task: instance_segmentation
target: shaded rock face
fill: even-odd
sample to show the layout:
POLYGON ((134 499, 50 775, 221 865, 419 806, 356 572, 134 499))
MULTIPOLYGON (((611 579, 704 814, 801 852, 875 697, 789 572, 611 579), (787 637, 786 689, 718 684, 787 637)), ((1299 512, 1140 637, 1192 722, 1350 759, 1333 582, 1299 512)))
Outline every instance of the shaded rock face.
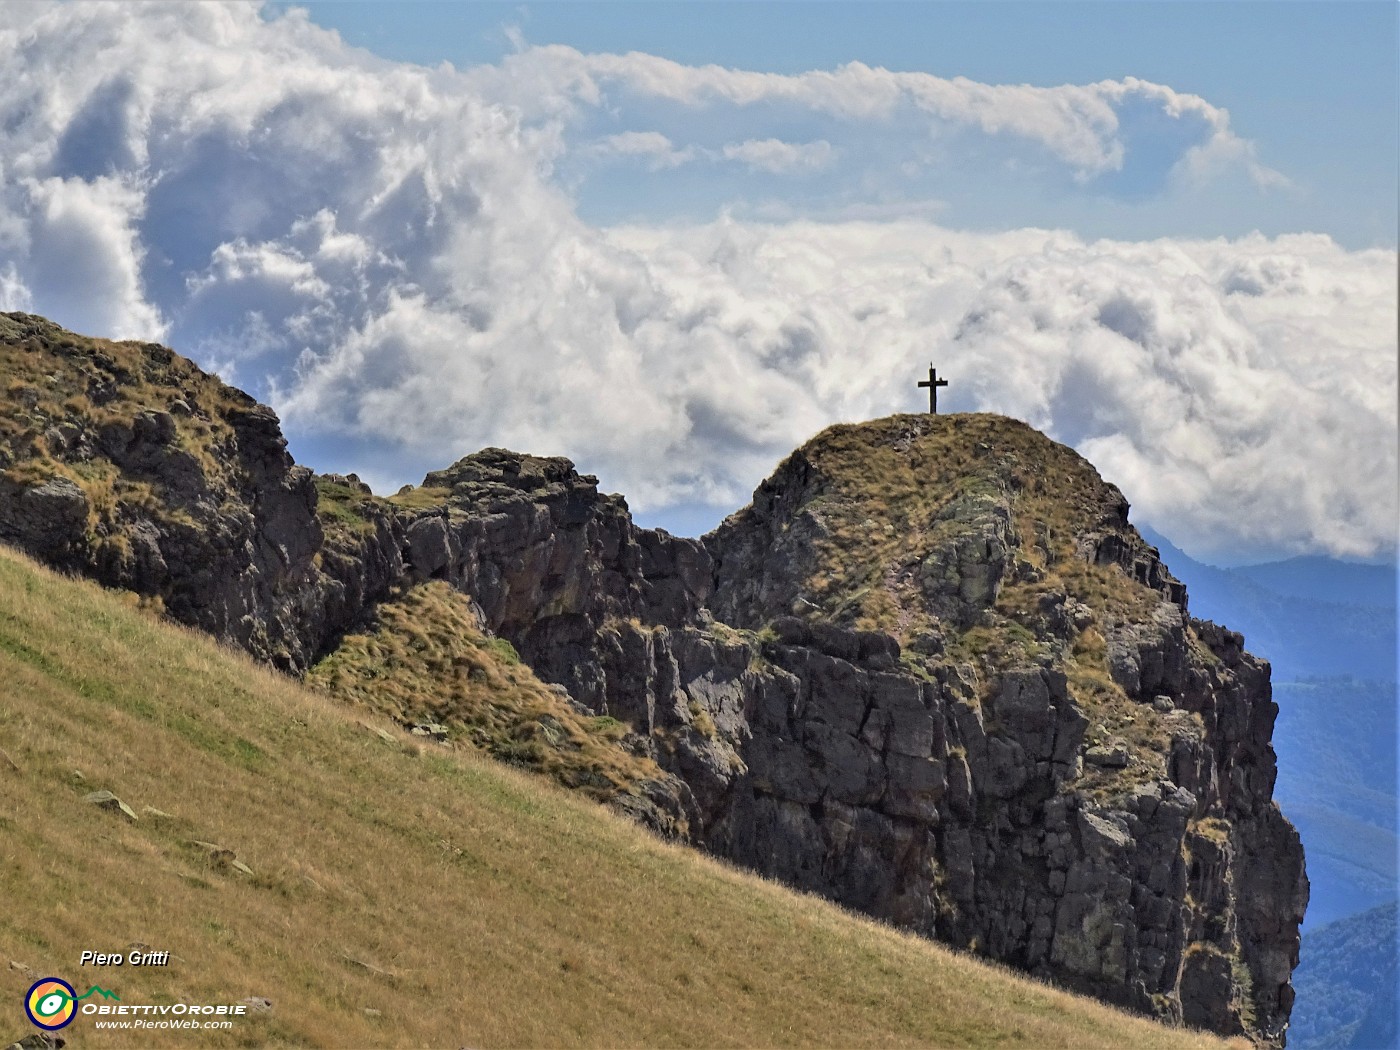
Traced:
POLYGON ((64 570, 77 572, 159 602, 172 617, 222 638, 285 670, 303 670, 335 628, 351 619, 402 570, 388 515, 381 523, 383 544, 327 544, 317 513, 312 471, 293 463, 274 412, 159 345, 84 339, 35 316, 0 314, 0 350, 13 395, 1 420, 0 473, 0 538, 64 570))
POLYGON ((419 490, 379 500, 352 477, 315 477, 290 462, 273 414, 158 348, 59 346, 68 334, 15 314, 3 336, 42 362, 125 416, 55 411, 36 373, 32 403, 13 401, 0 483, 0 536, 56 564, 164 601, 166 611, 294 672, 330 649, 396 586, 441 579, 472 599, 483 628, 510 641, 539 677, 564 689, 578 710, 628 723, 628 744, 666 772, 623 807, 647 824, 797 887, 1163 1020, 1282 1042, 1307 888, 1299 839, 1271 799, 1275 772, 1268 666, 1245 653, 1240 635, 1188 616, 1185 591, 1127 522, 1128 504, 1079 457, 1015 421, 989 416, 898 417, 826 431, 786 460, 747 506, 701 542, 634 527, 624 502, 565 461, 489 449, 427 476, 419 490), (126 480, 94 495, 86 479, 101 467, 126 480), (19 470, 38 455, 55 469, 19 470))
POLYGON ((578 474, 567 459, 525 456, 499 449, 486 449, 424 479, 423 489, 444 491, 443 506, 400 514, 410 543, 405 557, 414 573, 449 580, 479 603, 488 627, 511 640, 537 671, 567 687, 575 698, 593 708, 603 702, 603 682, 599 675, 599 633, 607 623, 641 616, 658 625, 677 626, 696 616, 711 588, 711 562, 701 544, 633 526, 623 498, 599 493, 595 477, 578 474))
POLYGON ((1277 1039, 1292 1003, 1287 977, 1297 959, 1297 928, 1307 899, 1299 840, 1267 796, 1249 794, 1249 777, 1272 715, 1222 723, 1219 709, 1253 699, 1224 677, 1182 701, 1179 780, 1164 776, 1139 782, 1117 798, 1077 789, 1089 719, 1054 670, 1004 674, 991 701, 978 701, 973 677, 946 665, 929 680, 888 668, 889 656, 857 632, 812 634, 790 621, 778 624, 781 640, 760 645, 758 667, 750 647, 717 645, 701 631, 652 632, 646 683, 621 678, 613 701, 649 718, 659 760, 691 786, 701 810, 696 836, 708 849, 772 877, 1098 997, 1174 1021, 1277 1039), (709 713, 714 729, 700 733, 696 711, 709 713), (1191 714, 1200 712, 1219 734, 1203 731, 1191 714))

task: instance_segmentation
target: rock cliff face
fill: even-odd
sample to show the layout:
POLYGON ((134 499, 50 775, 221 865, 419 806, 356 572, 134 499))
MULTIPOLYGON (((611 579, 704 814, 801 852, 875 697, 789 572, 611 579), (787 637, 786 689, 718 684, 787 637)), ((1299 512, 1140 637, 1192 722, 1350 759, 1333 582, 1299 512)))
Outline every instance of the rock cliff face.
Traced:
POLYGON ((86 339, 29 314, 0 314, 0 377, 5 385, 5 407, 0 416, 0 537, 60 568, 88 575, 111 587, 130 590, 182 622, 201 628, 285 670, 304 669, 339 623, 348 622, 402 570, 388 515, 383 515, 381 545, 342 535, 329 544, 317 516, 317 492, 311 471, 292 462, 275 413, 162 346, 86 339))
POLYGON ((273 415, 161 348, 83 340, 25 315, 0 315, 7 411, 0 413, 0 536, 53 562, 161 601, 166 611, 295 672, 306 669, 405 587, 440 580, 471 600, 475 624, 510 642, 538 677, 559 687, 580 715, 629 729, 619 745, 662 773, 630 787, 624 808, 661 830, 806 890, 1161 1019, 1282 1042, 1307 888, 1299 839, 1271 799, 1275 773, 1268 665, 1245 653, 1240 635, 1188 616, 1185 591, 1127 522, 1127 502, 1076 454, 1014 421, 994 416, 904 416, 827 430, 787 459, 744 508, 701 542, 634 527, 621 497, 603 494, 568 462, 488 449, 426 477, 421 487, 380 500, 352 478, 316 477, 290 463, 273 415))
POLYGON ((709 831, 714 848, 777 876, 1106 999, 1186 1023, 1268 1039, 1281 1037, 1293 997, 1288 980, 1307 892, 1299 840, 1271 800, 1275 771, 1267 665, 1243 652, 1241 636, 1188 617, 1184 590, 1129 526, 1124 498, 1072 452, 1011 421, 990 417, 897 417, 857 427, 831 429, 788 459, 747 508, 705 541, 716 560, 715 616, 737 626, 777 631, 751 712, 744 784, 709 831))

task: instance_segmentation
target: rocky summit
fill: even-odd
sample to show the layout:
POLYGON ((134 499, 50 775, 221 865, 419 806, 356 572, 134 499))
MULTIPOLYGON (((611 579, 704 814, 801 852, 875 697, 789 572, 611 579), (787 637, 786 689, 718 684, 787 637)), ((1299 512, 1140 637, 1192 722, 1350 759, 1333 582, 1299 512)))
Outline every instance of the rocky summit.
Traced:
POLYGON ((375 704, 450 745, 478 744, 591 792, 660 831, 804 890, 1147 1015, 1280 1045, 1285 1037, 1307 887, 1299 838, 1275 805, 1269 665, 1245 652, 1240 634, 1190 616, 1185 590, 1128 522, 1128 503, 1079 456, 1017 421, 990 415, 902 416, 828 429, 787 458, 741 510, 700 541, 635 527, 624 502, 565 460, 484 449, 390 498, 376 497, 353 476, 316 476, 290 460, 274 414, 161 346, 84 339, 30 315, 0 315, 0 539, 113 587, 358 703, 375 704))

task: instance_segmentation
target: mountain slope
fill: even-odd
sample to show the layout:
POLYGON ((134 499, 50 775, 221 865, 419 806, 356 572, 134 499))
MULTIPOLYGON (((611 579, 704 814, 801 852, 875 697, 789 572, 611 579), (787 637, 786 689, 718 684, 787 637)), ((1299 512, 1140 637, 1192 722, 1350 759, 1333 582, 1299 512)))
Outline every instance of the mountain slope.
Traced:
MULTIPOLYGON (((34 974, 106 986, 128 1004, 272 999, 273 1010, 238 1020, 231 1032, 142 1032, 146 1046, 770 1045, 793 1044, 1085 1047, 1220 1045, 1212 1037, 1170 1030, 1046 988, 672 847, 577 797, 463 752, 364 727, 353 713, 189 631, 154 621, 119 596, 56 575, 5 549, 0 553, 0 897, 26 906, 0 908, 0 1022, 17 1037, 28 1030, 19 1003, 34 974), (78 969, 81 950, 124 951, 136 941, 173 954, 168 968, 78 969), (95 789, 111 789, 138 814, 136 822, 83 801, 95 789), (235 851, 247 874, 197 842, 213 842, 235 851)), ((81 1016, 67 1032, 86 1046, 132 1046, 132 1035, 98 1031, 81 1016)))
POLYGON ((714 854, 887 921, 1159 1018, 1278 1042, 1286 1025, 1307 887, 1298 837, 1275 805, 1268 667, 1244 651, 1239 634, 1187 616, 1184 590, 1128 522, 1126 500, 1079 455, 1019 422, 995 415, 901 416, 829 428, 789 456, 741 511, 700 542, 636 527, 624 501, 565 459, 485 448, 389 498, 376 497, 353 476, 316 478, 289 458, 274 415, 155 346, 83 338, 30 315, 5 315, 0 337, 15 396, 0 405, 0 536, 56 565, 135 593, 136 599, 406 725, 442 717, 447 733, 540 768, 714 854), (513 649, 533 676, 501 669, 513 649), (220 463, 204 471, 199 454, 211 441, 220 463))

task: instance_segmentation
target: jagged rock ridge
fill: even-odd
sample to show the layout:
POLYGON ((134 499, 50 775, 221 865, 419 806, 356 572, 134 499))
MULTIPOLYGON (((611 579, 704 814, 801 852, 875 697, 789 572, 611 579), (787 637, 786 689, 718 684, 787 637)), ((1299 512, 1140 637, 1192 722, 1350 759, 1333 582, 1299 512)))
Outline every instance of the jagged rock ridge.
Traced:
POLYGON ((167 611, 294 672, 306 669, 396 589, 440 579, 471 599, 482 627, 510 641, 539 678, 562 687, 578 710, 629 724, 628 747, 666 772, 638 789, 633 811, 656 826, 793 885, 1163 1019, 1279 1042, 1287 1022, 1306 886, 1298 837, 1271 800, 1275 769, 1267 664, 1246 654, 1239 635, 1188 616, 1185 591, 1127 522, 1127 502, 1077 455, 1017 422, 993 416, 904 416, 827 430, 786 460, 745 508, 700 542, 634 526, 622 498, 603 494, 567 461, 485 449, 390 500, 375 499, 352 478, 315 478, 289 460, 273 415, 159 347, 84 341, 33 317, 0 317, 10 400, 1 431, 0 536, 58 564, 161 601, 167 611))

